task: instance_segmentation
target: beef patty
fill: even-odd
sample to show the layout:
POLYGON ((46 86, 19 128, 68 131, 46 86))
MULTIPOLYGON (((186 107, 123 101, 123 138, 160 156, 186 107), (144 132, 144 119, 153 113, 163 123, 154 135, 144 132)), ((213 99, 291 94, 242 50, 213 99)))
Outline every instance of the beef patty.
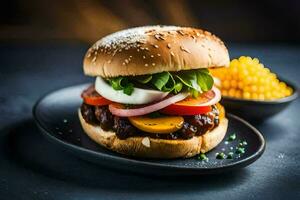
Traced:
POLYGON ((202 135, 208 131, 211 130, 219 125, 219 111, 216 105, 212 105, 212 111, 205 114, 202 114, 190 116, 184 116, 184 122, 183 127, 179 130, 175 132, 167 134, 158 134, 148 133, 138 129, 132 125, 129 121, 127 117, 121 117, 115 116, 109 111, 108 106, 94 106, 83 103, 81 106, 81 113, 83 117, 86 122, 95 125, 100 125, 101 128, 106 131, 114 131, 119 139, 125 139, 129 137, 136 136, 147 137, 165 139, 189 139, 194 136, 198 136, 202 135))

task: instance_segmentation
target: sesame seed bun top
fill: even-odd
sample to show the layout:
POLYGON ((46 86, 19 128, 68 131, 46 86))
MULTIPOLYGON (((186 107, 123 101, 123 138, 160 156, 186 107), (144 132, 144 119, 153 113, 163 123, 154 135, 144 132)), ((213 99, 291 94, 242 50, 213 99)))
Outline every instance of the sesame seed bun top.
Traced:
POLYGON ((141 75, 157 73, 165 71, 176 71, 203 68, 220 67, 228 66, 230 61, 227 49, 222 41, 217 37, 209 32, 198 29, 185 27, 165 26, 146 26, 142 27, 133 28, 117 32, 107 36, 101 39, 92 46, 87 52, 84 59, 84 73, 91 76, 114 77, 118 76, 141 75))

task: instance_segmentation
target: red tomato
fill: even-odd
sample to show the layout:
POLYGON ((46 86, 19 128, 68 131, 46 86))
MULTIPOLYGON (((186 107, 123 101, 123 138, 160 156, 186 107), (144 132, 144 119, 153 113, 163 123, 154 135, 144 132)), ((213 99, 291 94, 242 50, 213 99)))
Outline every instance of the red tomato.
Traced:
POLYGON ((187 115, 194 115, 203 114, 207 113, 211 111, 211 106, 185 106, 173 104, 160 110, 161 113, 172 115, 182 115, 180 116, 187 115))
POLYGON ((215 96, 213 92, 211 91, 209 91, 196 98, 190 97, 187 98, 174 104, 172 104, 162 109, 160 112, 171 115, 191 115, 204 114, 211 111, 211 106, 201 106, 201 104, 205 103, 212 99, 215 96))
POLYGON ((111 102, 110 100, 106 99, 97 93, 92 84, 90 87, 83 91, 83 94, 82 92, 81 96, 86 104, 97 106, 101 106, 110 104, 111 102))

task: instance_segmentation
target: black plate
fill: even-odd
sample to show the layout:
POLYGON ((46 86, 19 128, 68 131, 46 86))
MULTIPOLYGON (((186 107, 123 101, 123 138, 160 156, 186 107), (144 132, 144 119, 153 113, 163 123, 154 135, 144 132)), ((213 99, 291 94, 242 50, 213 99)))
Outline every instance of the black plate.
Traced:
POLYGON ((229 120, 229 128, 226 137, 232 133, 236 133, 237 137, 235 141, 226 144, 225 140, 217 147, 207 154, 208 162, 198 160, 196 157, 188 159, 175 159, 171 160, 157 159, 135 159, 112 152, 103 148, 88 138, 81 128, 79 120, 77 116, 77 110, 81 103, 80 93, 87 86, 86 84, 58 90, 47 95, 38 101, 34 107, 33 114, 38 126, 44 135, 53 142, 68 150, 83 159, 111 168, 140 173, 162 175, 181 175, 204 174, 222 172, 228 170, 244 167, 250 164, 259 158, 265 150, 265 140, 259 131, 245 121, 236 116, 229 114, 227 116, 229 120), (216 159, 216 152, 226 152, 230 151, 230 147, 234 147, 238 145, 239 139, 247 141, 246 152, 240 156, 236 155, 234 159, 226 159, 222 160, 216 159))
POLYGON ((263 121, 277 114, 283 110, 292 102, 298 97, 298 89, 295 85, 288 81, 283 79, 280 80, 284 82, 293 89, 293 94, 290 96, 283 98, 275 100, 264 101, 256 100, 249 100, 241 99, 230 97, 222 97, 221 103, 225 106, 226 110, 229 112, 237 115, 251 121, 263 121))

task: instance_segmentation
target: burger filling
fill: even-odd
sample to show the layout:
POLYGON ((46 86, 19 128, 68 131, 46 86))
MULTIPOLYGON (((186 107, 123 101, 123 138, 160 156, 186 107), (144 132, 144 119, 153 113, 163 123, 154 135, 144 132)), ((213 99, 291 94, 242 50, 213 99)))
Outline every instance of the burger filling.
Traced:
POLYGON ((81 113, 85 121, 90 124, 100 126, 104 131, 114 131, 119 139, 125 139, 129 137, 147 137, 163 139, 189 139, 193 137, 202 135, 212 130, 219 125, 219 121, 224 115, 224 109, 218 102, 220 99, 220 93, 217 88, 213 88, 213 79, 207 70, 190 70, 182 73, 173 73, 166 72, 152 75, 129 77, 119 77, 108 79, 97 77, 95 85, 92 85, 82 93, 83 102, 81 106, 81 113))
POLYGON ((152 133, 148 133, 139 129, 132 125, 127 117, 119 117, 114 115, 109 111, 108 106, 95 106, 84 103, 81 106, 81 113, 85 121, 90 124, 100 126, 103 130, 108 131, 114 131, 119 139, 125 139, 129 137, 136 137, 140 136, 143 137, 147 136, 152 138, 169 139, 189 139, 194 136, 198 136, 202 135, 208 131, 213 129, 219 125, 219 116, 220 112, 217 105, 213 105, 211 111, 205 114, 194 115, 190 116, 185 116, 183 124, 181 128, 177 131, 166 134, 152 133))
POLYGON ((95 84, 91 86, 82 93, 83 103, 81 106, 81 113, 84 119, 87 123, 100 126, 103 130, 115 132, 118 138, 123 139, 130 137, 146 137, 165 139, 187 139, 204 134, 218 126, 220 118, 224 115, 223 109, 218 103, 221 97, 220 91, 213 86, 214 80, 207 69, 199 69, 195 70, 188 70, 177 72, 164 72, 155 74, 138 76, 122 76, 111 78, 107 78, 97 77, 95 84))

